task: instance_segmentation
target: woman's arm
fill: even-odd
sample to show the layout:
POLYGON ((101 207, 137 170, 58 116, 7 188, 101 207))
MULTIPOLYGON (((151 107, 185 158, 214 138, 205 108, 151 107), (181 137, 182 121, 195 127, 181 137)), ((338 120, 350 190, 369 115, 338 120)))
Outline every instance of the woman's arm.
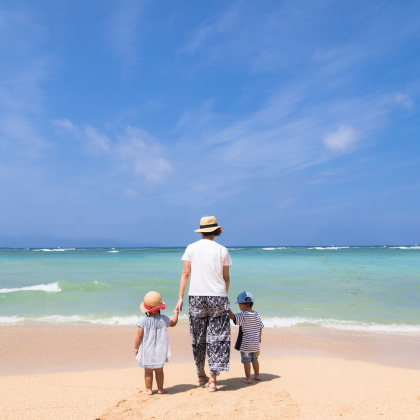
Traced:
POLYGON ((229 267, 230 266, 223 266, 223 278, 226 284, 226 292, 228 292, 230 284, 229 267))
POLYGON ((138 353, 138 351, 144 336, 144 329, 140 327, 138 327, 138 332, 135 341, 134 354, 137 355, 138 353))
POLYGON ((181 276, 180 287, 179 298, 178 302, 176 306, 176 310, 181 311, 182 311, 183 303, 183 297, 190 278, 191 272, 191 261, 184 261, 184 268, 181 276))
POLYGON ((170 327, 175 327, 178 321, 178 311, 176 308, 174 311, 174 317, 173 317, 169 326, 170 327))

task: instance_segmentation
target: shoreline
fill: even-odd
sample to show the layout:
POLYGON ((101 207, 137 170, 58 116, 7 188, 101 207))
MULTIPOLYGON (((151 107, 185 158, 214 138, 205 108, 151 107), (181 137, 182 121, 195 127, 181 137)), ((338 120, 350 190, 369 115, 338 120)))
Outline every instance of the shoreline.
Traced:
MULTIPOLYGON (((136 326, 118 326, 63 324, 8 325, 0 327, 0 376, 27 375, 63 372, 90 371, 95 370, 128 368, 138 366, 133 354, 134 339, 137 330, 136 326)), ((369 332, 347 331, 313 327, 299 328, 264 328, 261 354, 265 357, 280 357, 301 355, 306 356, 320 356, 367 362, 387 366, 420 370, 420 336, 379 332, 369 332)), ((179 323, 177 327, 168 329, 172 355, 170 364, 193 362, 190 342, 188 323, 179 323)), ((239 328, 232 326, 231 360, 239 360, 239 352, 233 349, 239 328)))

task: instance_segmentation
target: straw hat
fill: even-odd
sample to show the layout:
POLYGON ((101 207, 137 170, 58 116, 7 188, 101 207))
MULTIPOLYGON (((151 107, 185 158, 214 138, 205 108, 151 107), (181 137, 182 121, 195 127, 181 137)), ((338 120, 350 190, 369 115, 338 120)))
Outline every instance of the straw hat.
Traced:
POLYGON ((199 233, 206 232, 212 232, 218 229, 218 228, 223 229, 225 229, 221 226, 218 226, 216 218, 213 216, 211 216, 207 217, 202 217, 200 221, 200 229, 194 231, 199 233))
POLYGON ((158 292, 154 291, 151 291, 146 294, 143 301, 140 306, 140 310, 144 313, 151 312, 150 309, 146 309, 144 305, 146 304, 149 308, 155 308, 165 304, 162 300, 161 296, 158 292))

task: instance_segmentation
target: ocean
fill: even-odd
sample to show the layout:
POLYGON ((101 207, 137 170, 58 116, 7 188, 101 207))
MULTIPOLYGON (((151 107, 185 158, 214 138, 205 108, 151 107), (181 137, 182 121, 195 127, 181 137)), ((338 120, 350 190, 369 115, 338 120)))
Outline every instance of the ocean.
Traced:
MULTIPOLYGON (((255 299, 254 309, 261 315, 266 327, 306 327, 413 334, 420 333, 420 246, 346 247, 228 247, 232 258, 230 300, 233 311, 237 310, 236 295, 245 290, 251 292, 255 299)), ((0 325, 22 323, 69 323, 115 325, 136 325, 140 316, 139 306, 145 293, 151 290, 159 291, 166 303, 166 314, 171 314, 177 301, 180 276, 183 265, 181 257, 185 248, 91 248, 87 249, 60 248, 56 249, 0 249, 0 325)), ((187 304, 180 318, 187 322, 187 304)))

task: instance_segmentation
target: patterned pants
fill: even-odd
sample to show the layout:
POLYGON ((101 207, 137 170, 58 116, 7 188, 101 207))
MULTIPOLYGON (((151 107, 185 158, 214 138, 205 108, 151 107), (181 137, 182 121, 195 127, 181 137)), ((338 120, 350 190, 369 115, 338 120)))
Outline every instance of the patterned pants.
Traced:
POLYGON ((197 375, 204 368, 206 352, 211 375, 219 375, 221 371, 229 371, 230 347, 230 322, 228 310, 229 306, 227 297, 211 296, 189 296, 189 311, 190 333, 194 358, 197 369, 197 375))

